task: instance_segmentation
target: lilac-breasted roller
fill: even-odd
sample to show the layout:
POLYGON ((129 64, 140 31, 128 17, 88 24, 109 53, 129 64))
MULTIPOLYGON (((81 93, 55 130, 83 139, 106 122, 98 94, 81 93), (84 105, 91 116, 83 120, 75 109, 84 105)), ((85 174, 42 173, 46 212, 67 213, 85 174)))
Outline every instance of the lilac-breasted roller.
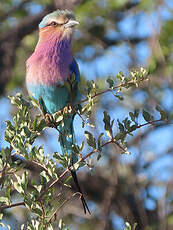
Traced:
MULTIPOLYGON (((70 103, 75 104, 80 98, 80 93, 78 87, 80 80, 80 76, 78 66, 72 55, 71 50, 72 35, 74 31, 74 27, 78 24, 73 13, 67 10, 57 10, 44 17, 39 25, 39 39, 34 52, 27 61, 26 66, 26 84, 29 94, 36 99, 40 101, 42 107, 47 114, 53 114, 62 109, 70 103)), ((61 124, 57 127, 60 132, 59 139, 63 155, 64 153, 70 154, 71 161, 69 166, 71 166, 79 160, 77 155, 72 147, 75 143, 75 138, 74 134, 73 123, 75 112, 68 116, 64 121, 64 125, 61 124)), ((80 188, 75 170, 71 170, 71 173, 78 190, 81 194, 81 199, 85 214, 87 210, 90 214, 90 212, 80 188)))

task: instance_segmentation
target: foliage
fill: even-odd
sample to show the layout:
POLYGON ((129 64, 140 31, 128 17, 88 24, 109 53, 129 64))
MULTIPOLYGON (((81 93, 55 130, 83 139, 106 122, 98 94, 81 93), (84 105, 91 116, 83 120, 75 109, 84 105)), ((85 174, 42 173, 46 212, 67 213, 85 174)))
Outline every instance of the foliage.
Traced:
MULTIPOLYGON (((52 157, 49 155, 45 155, 43 146, 38 146, 34 144, 36 140, 49 125, 58 130, 57 127, 73 109, 73 105, 71 110, 65 110, 59 111, 51 118, 53 119, 46 124, 46 117, 40 114, 39 114, 32 118, 32 113, 34 106, 40 107, 40 103, 31 98, 25 100, 20 93, 15 96, 9 97, 12 104, 16 106, 17 110, 13 117, 13 122, 6 121, 5 140, 9 143, 10 147, 2 148, 1 153, 0 166, 2 170, 1 185, 4 192, 3 196, 0 197, 0 209, 1 211, 14 206, 23 205, 35 216, 28 224, 28 229, 52 229, 53 217, 72 197, 65 200, 64 201, 60 195, 55 205, 56 195, 54 189, 56 184, 59 182, 61 178, 67 175, 69 171, 69 166, 70 156, 66 154, 62 155, 58 153, 54 153, 52 157), (30 179, 28 171, 25 168, 25 162, 29 162, 28 161, 40 168, 40 180, 30 179), (13 196, 14 192, 19 194, 23 202, 13 203, 13 196), (64 171, 58 177, 58 166, 61 166, 64 171), (18 157, 17 161, 13 161, 13 156, 18 157)), ((167 118, 164 111, 159 107, 156 108, 161 114, 161 118, 158 120, 154 120, 154 117, 144 110, 142 114, 147 123, 139 125, 136 120, 139 115, 139 111, 130 112, 130 117, 126 117, 121 123, 118 119, 119 132, 115 134, 113 132, 114 120, 111 119, 108 113, 104 110, 104 119, 103 117, 104 129, 109 139, 104 143, 102 139, 104 134, 100 133, 97 140, 90 131, 85 131, 86 142, 90 146, 92 150, 78 161, 74 166, 76 170, 80 167, 87 166, 87 158, 97 152, 101 152, 103 147, 111 143, 113 143, 118 146, 122 153, 127 153, 126 138, 127 135, 133 135, 133 131, 145 125, 151 125, 158 121, 163 121, 167 118)), ((95 98, 99 95, 107 92, 116 90, 115 94, 119 93, 123 88, 127 89, 133 85, 138 86, 141 82, 145 80, 147 75, 145 70, 143 68, 129 72, 131 77, 127 78, 121 73, 114 78, 120 81, 119 86, 115 85, 113 78, 110 85, 110 80, 106 80, 109 84, 109 89, 101 92, 95 86, 96 83, 93 81, 89 84, 87 97, 85 100, 85 105, 80 108, 81 115, 83 115, 88 119, 91 114, 87 111, 92 111, 92 107, 95 102, 95 98)), ((82 156, 82 150, 84 146, 83 143, 81 147, 77 146, 75 147, 80 156, 82 156)), ((68 181, 67 177, 64 183, 64 187, 68 181)))
POLYGON ((131 226, 127 221, 126 224, 125 222, 126 226, 124 230, 135 230, 137 225, 136 223, 135 223, 132 228, 131 226))

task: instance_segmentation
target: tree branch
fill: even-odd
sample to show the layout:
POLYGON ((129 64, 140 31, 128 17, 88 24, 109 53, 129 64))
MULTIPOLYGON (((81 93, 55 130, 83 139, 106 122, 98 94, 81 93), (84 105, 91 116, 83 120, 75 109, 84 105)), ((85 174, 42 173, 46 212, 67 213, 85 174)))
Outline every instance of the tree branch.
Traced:
MULTIPOLYGON (((93 155, 95 153, 101 151, 97 148, 95 149, 94 149, 83 157, 82 157, 72 166, 68 168, 55 180, 45 189, 37 199, 37 201, 39 201, 41 202, 42 197, 52 188, 74 167, 74 165, 77 165, 84 161, 89 157, 93 155)), ((121 150, 125 151, 125 150, 118 142, 113 139, 112 139, 99 146, 102 148, 110 144, 111 143, 115 143, 121 150)), ((25 204, 24 202, 20 202, 18 203, 17 203, 9 205, 5 205, 0 207, 0 211, 4 210, 5 209, 14 207, 22 205, 26 205, 25 204)), ((152 122, 147 122, 143 124, 137 126, 137 130, 138 129, 145 126, 150 125, 154 125, 156 123, 160 122, 164 122, 162 119, 157 119, 159 120, 150 121, 152 122)), ((39 166, 46 171, 45 167, 41 167, 43 166, 34 161, 33 163, 34 163, 39 166)), ((167 121, 166 121, 167 124, 169 122, 167 121)))
POLYGON ((15 203, 13 204, 0 206, 0 212, 5 209, 11 208, 19 206, 23 206, 21 205, 25 206, 25 202, 17 202, 19 203, 15 203))
POLYGON ((0 16, 0 20, 1 22, 5 20, 7 18, 13 14, 18 10, 22 10, 20 9, 24 7, 23 6, 27 3, 31 1, 29 0, 22 0, 17 6, 12 8, 7 12, 6 12, 1 15, 0 16))

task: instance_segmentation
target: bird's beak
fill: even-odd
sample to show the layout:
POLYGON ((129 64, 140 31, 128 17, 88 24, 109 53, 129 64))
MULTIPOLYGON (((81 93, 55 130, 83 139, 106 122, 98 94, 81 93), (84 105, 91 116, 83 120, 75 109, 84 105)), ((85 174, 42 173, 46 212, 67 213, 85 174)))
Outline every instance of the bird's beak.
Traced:
POLYGON ((65 25, 64 23, 64 28, 73 27, 79 24, 79 22, 74 20, 69 20, 65 25))

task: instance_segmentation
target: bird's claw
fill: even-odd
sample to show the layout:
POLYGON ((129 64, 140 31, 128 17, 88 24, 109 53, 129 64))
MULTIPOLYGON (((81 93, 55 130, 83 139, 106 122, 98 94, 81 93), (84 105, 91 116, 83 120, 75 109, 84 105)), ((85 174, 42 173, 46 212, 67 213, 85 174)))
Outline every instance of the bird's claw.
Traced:
POLYGON ((72 112, 72 106, 70 105, 68 105, 64 107, 63 112, 64 114, 68 114, 72 112))
POLYGON ((46 113, 44 116, 45 121, 49 127, 50 127, 54 128, 55 126, 54 120, 51 114, 46 113))

